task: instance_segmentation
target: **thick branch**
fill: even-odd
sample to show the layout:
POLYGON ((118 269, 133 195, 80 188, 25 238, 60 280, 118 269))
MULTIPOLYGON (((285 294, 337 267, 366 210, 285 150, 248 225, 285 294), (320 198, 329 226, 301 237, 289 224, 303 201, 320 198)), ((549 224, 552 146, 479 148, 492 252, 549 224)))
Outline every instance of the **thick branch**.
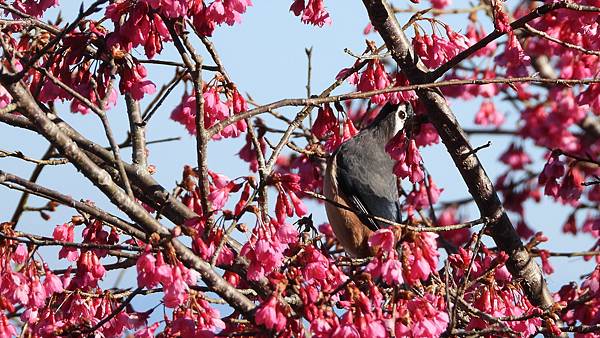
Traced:
POLYGON ((138 229, 133 225, 120 218, 110 214, 89 204, 84 203, 76 200, 71 197, 51 189, 44 187, 33 182, 12 174, 0 171, 0 184, 5 185, 8 183, 13 183, 24 188, 27 192, 28 195, 33 194, 40 197, 55 201, 64 205, 86 213, 106 223, 114 226, 137 238, 144 240, 146 238, 146 234, 138 229))
MULTIPOLYGON (((57 125, 52 122, 36 103, 34 99, 21 83, 2 83, 17 103, 20 112, 24 115, 36 126, 38 131, 54 145, 95 185, 117 206, 137 223, 143 226, 151 232, 155 232, 168 237, 171 233, 145 211, 143 207, 132 199, 116 185, 107 172, 99 168, 57 125)), ((176 239, 172 239, 171 242, 180 260, 186 265, 198 271, 206 284, 236 309, 246 314, 250 313, 255 306, 247 297, 240 293, 230 284, 214 271, 210 265, 195 255, 191 250, 176 239)))
POLYGON ((134 100, 129 94, 125 94, 125 98, 130 127, 130 133, 132 148, 132 159, 134 164, 142 168, 146 168, 147 166, 146 146, 145 125, 143 121, 140 109, 139 101, 134 100))
MULTIPOLYGON (((465 155, 472 151, 466 135, 459 124, 445 99, 439 91, 431 89, 416 90, 420 100, 426 107, 431 121, 434 125, 463 178, 480 211, 482 217, 487 217, 490 221, 488 227, 494 240, 500 249, 506 252, 509 256, 507 266, 516 280, 520 281, 525 293, 532 303, 545 309, 549 308, 553 302, 540 268, 531 258, 521 241, 510 221, 487 174, 478 159, 476 154, 465 155)), ((428 69, 419 61, 412 50, 411 45, 398 23, 391 9, 385 0, 363 0, 372 23, 384 40, 389 51, 411 83, 422 83, 427 82, 428 69)))
MULTIPOLYGON (((119 146, 116 141, 105 111, 93 103, 88 99, 61 81, 45 69, 36 67, 35 69, 39 71, 49 79, 53 83, 67 92, 82 103, 96 114, 100 119, 102 124, 108 141, 115 158, 115 162, 122 178, 123 187, 129 196, 133 198, 133 193, 120 156, 119 146)), ((107 93, 110 92, 112 87, 113 81, 109 82, 107 93)), ((100 102, 101 108, 106 106, 104 102, 100 102)), ((109 94, 106 94, 106 97, 102 100, 104 101, 108 98, 109 94)))

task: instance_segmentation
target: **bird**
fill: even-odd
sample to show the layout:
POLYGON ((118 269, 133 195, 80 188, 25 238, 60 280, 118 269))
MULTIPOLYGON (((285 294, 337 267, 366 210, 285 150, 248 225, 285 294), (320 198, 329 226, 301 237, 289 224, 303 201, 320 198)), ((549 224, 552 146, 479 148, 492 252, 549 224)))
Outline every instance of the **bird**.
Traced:
POLYGON ((410 134, 414 113, 410 103, 394 104, 387 103, 381 110, 372 123, 344 143, 328 157, 324 178, 323 191, 325 198, 336 203, 325 203, 326 212, 328 219, 336 238, 350 256, 360 258, 372 256, 373 252, 368 243, 370 234, 388 225, 365 216, 366 214, 383 218, 397 223, 401 223, 401 208, 396 177, 393 171, 394 161, 385 150, 386 144, 400 131, 410 134), (350 210, 361 211, 357 213, 350 210))

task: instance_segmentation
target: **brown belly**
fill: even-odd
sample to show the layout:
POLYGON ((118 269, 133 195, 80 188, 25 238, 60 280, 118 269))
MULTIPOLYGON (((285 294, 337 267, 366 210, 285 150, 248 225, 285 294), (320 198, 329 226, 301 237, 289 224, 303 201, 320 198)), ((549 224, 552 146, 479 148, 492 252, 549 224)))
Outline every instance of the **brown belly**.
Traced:
MULTIPOLYGON (((325 202, 326 211, 328 218, 336 237, 347 253, 354 257, 366 257, 372 254, 368 244, 368 239, 372 231, 366 226, 361 221, 354 212, 345 209, 339 208, 331 203, 325 202)), ((338 189, 336 175, 337 169, 335 163, 337 162, 334 155, 328 161, 324 181, 324 195, 329 199, 345 206, 352 206, 338 189)))

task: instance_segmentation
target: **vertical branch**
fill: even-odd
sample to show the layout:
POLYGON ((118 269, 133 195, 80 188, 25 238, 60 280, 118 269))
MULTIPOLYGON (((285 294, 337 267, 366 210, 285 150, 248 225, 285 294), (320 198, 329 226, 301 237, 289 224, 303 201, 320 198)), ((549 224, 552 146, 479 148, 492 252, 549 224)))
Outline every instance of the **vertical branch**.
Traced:
POLYGON ((268 222, 268 207, 267 184, 268 172, 266 171, 265 162, 265 157, 262 151, 261 145, 257 135, 254 130, 254 125, 251 119, 247 119, 246 122, 248 126, 248 132, 250 136, 256 151, 258 164, 259 180, 260 178, 258 190, 259 198, 259 207, 261 214, 261 218, 263 222, 268 222))
MULTIPOLYGON (((307 82, 306 86, 307 98, 311 98, 311 89, 312 67, 312 55, 313 47, 309 47, 311 48, 305 48, 305 52, 307 57, 307 82)), ((312 126, 312 115, 309 115, 309 127, 312 126)))
POLYGON ((130 133, 132 148, 132 162, 136 165, 142 168, 146 168, 147 166, 146 146, 145 123, 142 118, 139 102, 135 100, 127 93, 125 97, 126 104, 130 127, 130 133))
POLYGON ((227 84, 232 83, 231 79, 226 71, 222 62, 214 45, 207 37, 200 34, 196 33, 201 40, 202 41, 214 62, 216 63, 218 71, 220 72, 224 79, 227 84))
POLYGON ((129 197, 134 198, 133 192, 127 175, 122 160, 121 161, 119 146, 115 139, 107 117, 105 112, 98 114, 101 121, 114 156, 122 183, 126 192, 129 197))
MULTIPOLYGON (((430 120, 434 125, 463 178, 480 211, 482 217, 486 217, 490 220, 489 227, 491 234, 499 249, 505 251, 509 256, 507 267, 515 279, 521 281, 521 285, 526 295, 533 304, 544 309, 550 308, 554 302, 539 267, 530 256, 520 239, 509 219, 488 176, 469 143, 466 135, 450 109, 446 100, 438 90, 432 89, 422 89, 417 91, 419 98, 427 109, 430 120)), ((410 43, 397 21, 387 1, 383 0, 363 0, 372 24, 382 37, 392 56, 412 84, 419 84, 427 82, 428 76, 428 70, 418 59, 414 53, 410 43)))
POLYGON ((209 138, 205 127, 204 102, 202 84, 202 71, 201 67, 202 63, 202 59, 198 56, 192 76, 194 81, 194 92, 196 99, 196 115, 195 119, 196 127, 196 143, 198 170, 199 177, 201 184, 201 189, 203 197, 201 201, 204 215, 208 216, 210 209, 210 203, 208 199, 209 192, 208 169, 208 156, 207 149, 209 138))
MULTIPOLYGON (((201 56, 196 53, 188 38, 187 33, 181 34, 181 39, 174 26, 176 23, 163 17, 172 38, 175 46, 181 56, 184 63, 191 74, 194 84, 194 93, 196 100, 196 115, 195 120, 196 130, 198 174, 200 183, 201 201, 204 216, 208 217, 210 210, 210 204, 208 198, 210 192, 208 175, 207 154, 207 146, 210 136, 205 127, 204 122, 205 121, 202 76, 202 68, 203 60, 201 56), (193 62, 189 57, 188 52, 193 56, 193 62)), ((211 230, 211 225, 206 227, 207 232, 211 230)))
POLYGON ((312 47, 310 48, 305 48, 305 52, 307 56, 307 82, 306 86, 307 98, 311 98, 311 87, 312 67, 312 53, 313 49, 312 47))

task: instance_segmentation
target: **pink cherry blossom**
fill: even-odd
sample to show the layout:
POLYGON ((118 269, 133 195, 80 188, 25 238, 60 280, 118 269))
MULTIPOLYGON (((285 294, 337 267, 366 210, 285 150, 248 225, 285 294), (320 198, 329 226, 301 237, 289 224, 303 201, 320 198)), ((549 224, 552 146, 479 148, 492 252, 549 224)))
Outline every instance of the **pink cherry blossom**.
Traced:
POLYGON ((414 242, 402 242, 402 248, 403 254, 407 259, 407 270, 404 275, 407 282, 412 284, 418 280, 425 280, 436 270, 439 255, 436 242, 437 234, 423 232, 416 236, 414 242))
MULTIPOLYGON (((232 98, 224 102, 218 88, 212 86, 205 89, 203 93, 205 119, 204 124, 205 128, 209 128, 218 122, 222 121, 234 114, 237 114, 248 108, 239 93, 233 94, 232 98)), ((171 114, 171 119, 185 126, 190 134, 196 134, 196 99, 194 95, 184 95, 181 104, 174 109, 171 114)), ((224 128, 221 132, 214 135, 213 138, 217 140, 222 138, 239 137, 247 128, 245 121, 241 120, 224 128)))
POLYGON ((267 329, 273 329, 277 331, 280 331, 284 329, 287 321, 285 316, 279 307, 276 299, 273 295, 264 303, 261 306, 256 312, 255 317, 256 323, 264 325, 267 329))
POLYGON ((480 109, 477 113, 475 117, 475 123, 486 126, 487 125, 493 125, 497 127, 503 124, 505 119, 502 113, 498 112, 494 103, 490 100, 485 100, 481 105, 480 109))
POLYGON ((545 185, 545 194, 550 196, 559 197, 559 185, 557 180, 563 176, 565 172, 565 163, 559 160, 559 154, 552 154, 545 165, 543 170, 539 177, 538 181, 540 185, 545 185))
POLYGON ((510 32, 512 29, 510 26, 509 18, 503 7, 502 2, 494 2, 493 4, 494 24, 497 30, 504 33, 510 32))
MULTIPOLYGON (((248 163, 252 172, 258 172, 258 162, 256 149, 254 144, 249 133, 246 133, 245 144, 240 150, 238 154, 241 159, 248 163)), ((264 155, 267 145, 263 138, 260 138, 259 140, 260 148, 264 155)))
POLYGON ((505 49, 503 53, 496 57, 496 62, 501 66, 506 67, 506 72, 507 76, 515 76, 513 77, 526 76, 527 74, 527 67, 530 61, 530 57, 524 52, 522 47, 516 36, 511 32, 509 35, 508 42, 505 49))
POLYGON ((528 239, 532 237, 535 233, 522 218, 517 222, 516 229, 516 230, 519 236, 524 239, 528 239))
POLYGON ((0 313, 0 337, 5 338, 7 338, 17 336, 17 332, 13 325, 12 325, 4 314, 5 313, 0 313))
POLYGON ((439 135, 436 130, 434 126, 430 123, 427 123, 420 125, 419 133, 414 137, 417 147, 423 147, 431 145, 438 144, 440 140, 439 135))
POLYGON ((558 195, 561 197, 563 202, 573 204, 577 204, 580 197, 583 191, 583 177, 579 170, 575 168, 571 168, 567 173, 563 179, 562 183, 558 191, 558 195))
MULTIPOLYGON (((361 75, 358 83, 357 84, 357 89, 363 92, 384 89, 390 86, 392 80, 388 73, 385 70, 384 66, 377 58, 368 62, 366 68, 361 75)), ((371 97, 371 101, 376 104, 383 105, 387 100, 387 94, 378 94, 371 97)))
POLYGON ((138 286, 151 288, 158 284, 159 281, 155 272, 156 268, 156 259, 150 251, 150 247, 147 247, 145 252, 138 258, 136 265, 138 275, 137 276, 138 286))
MULTIPOLYGON (((462 229, 458 229, 447 231, 440 233, 440 236, 454 245, 458 247, 464 244, 468 241, 471 236, 471 231, 467 227, 462 229)), ((457 209, 454 207, 447 207, 438 217, 438 224, 441 226, 452 225, 461 223, 461 219, 457 216, 457 209)))
MULTIPOLYGON (((53 238, 56 240, 68 242, 74 242, 75 237, 74 230, 74 226, 72 225, 63 224, 57 226, 54 230, 53 234, 53 238)), ((74 247, 63 247, 59 252, 59 258, 66 258, 70 261, 76 261, 79 256, 79 251, 74 247)))
POLYGON ((41 17, 47 9, 58 6, 58 0, 16 0, 13 4, 14 7, 23 12, 35 17, 41 17))
POLYGON ((392 158, 397 161, 394 167, 394 173, 401 178, 408 178, 413 183, 418 183, 424 179, 424 173, 421 167, 422 160, 414 139, 408 140, 403 132, 400 132, 389 141, 385 148, 392 158))
POLYGON ((127 93, 131 94, 132 98, 136 100, 141 100, 144 96, 148 94, 152 94, 156 91, 156 87, 152 81, 146 79, 147 72, 144 66, 140 64, 137 64, 130 68, 125 67, 121 75, 121 80, 118 84, 122 94, 127 93))
POLYGON ((442 9, 452 4, 452 0, 430 0, 433 8, 440 9, 442 9))
POLYGON ((299 16, 301 15, 301 20, 305 23, 309 23, 321 27, 325 25, 330 25, 332 21, 325 7, 323 0, 306 0, 307 2, 306 4, 304 0, 294 0, 290 8, 294 15, 299 16))
POLYGON ((28 257, 28 251, 26 246, 24 243, 20 243, 16 248, 15 252, 13 253, 12 258, 17 264, 23 264, 28 257))
POLYGON ((455 56, 461 51, 469 47, 470 43, 469 39, 463 35, 452 30, 449 25, 444 26, 446 36, 445 38, 435 32, 431 35, 416 35, 412 42, 415 50, 427 67, 435 69, 455 56))
POLYGON ((513 143, 506 151, 506 152, 501 155, 500 160, 504 163, 508 165, 513 169, 523 169, 527 165, 532 163, 532 162, 528 155, 524 152, 522 147, 518 146, 513 143))
POLYGON ((43 284, 46 294, 51 295, 53 294, 51 293, 58 293, 63 292, 64 289, 63 284, 59 277, 54 274, 50 271, 46 270, 45 274, 45 278, 43 284))

